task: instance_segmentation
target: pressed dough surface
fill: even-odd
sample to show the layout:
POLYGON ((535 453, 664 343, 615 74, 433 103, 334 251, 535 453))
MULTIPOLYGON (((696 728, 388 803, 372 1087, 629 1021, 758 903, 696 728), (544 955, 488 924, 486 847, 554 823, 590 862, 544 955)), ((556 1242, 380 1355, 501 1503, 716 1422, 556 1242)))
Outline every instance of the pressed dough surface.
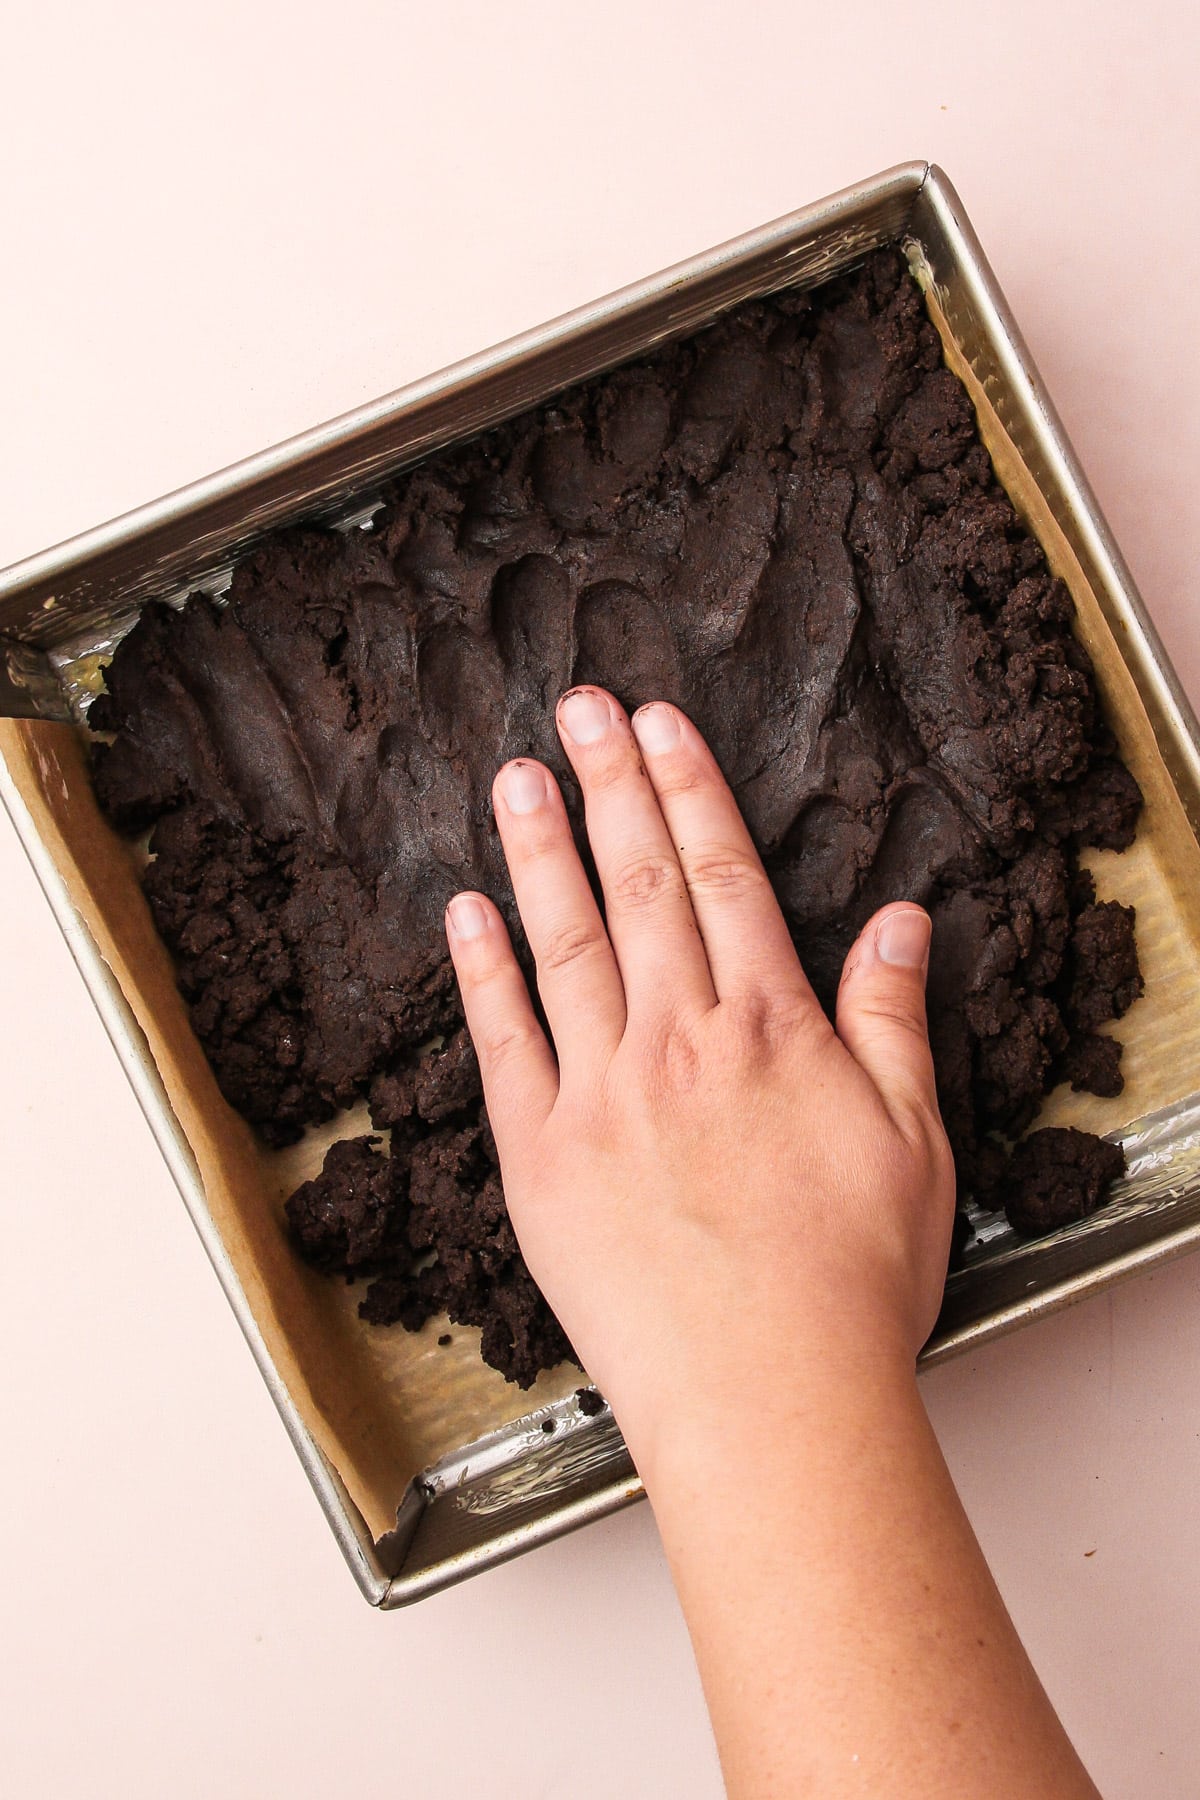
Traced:
MULTIPOLYGON (((14 560, 517 330, 910 154, 932 155, 955 181, 1184 682, 1200 701, 1200 519, 1193 475, 1200 458, 1200 239, 1191 232, 1199 15, 1173 1, 1130 9, 1014 0, 1000 13, 930 0, 921 17, 865 0, 813 14, 772 0, 757 9, 533 4, 519 33, 511 9, 345 5, 327 30, 298 30, 295 5, 164 10, 116 0, 73 15, 68 55, 57 8, 15 11, 6 43, 14 69, 1 122, 18 172, 7 217, 6 373, 0 561, 14 560)), ((403 1614, 378 1619, 355 1591, 21 847, 0 811, 2 1082, 5 1100, 4 1498, 8 1656, 1 1736, 12 1789, 100 1800, 323 1798, 335 1783, 368 1800, 447 1780, 507 1800, 717 1800, 723 1790, 692 1658, 649 1509, 640 1507, 403 1614)), ((1042 1678, 1106 1796, 1194 1800, 1199 1750, 1200 1563, 1190 1529, 1200 1479, 1200 1262, 1193 1256, 929 1372, 921 1389, 968 1511, 1042 1678)), ((1196 1067, 1196 948, 1150 854, 1148 816, 1131 851, 1097 866, 1103 895, 1134 903, 1148 992, 1124 1019, 1126 1092, 1116 1104, 1058 1090, 1043 1110, 1106 1127, 1181 1092, 1196 1067)), ((524 1399, 480 1367, 494 1406, 524 1399)), ((314 1276, 310 1307, 342 1297, 314 1276)))
POLYGON ((751 303, 697 338, 577 390, 404 477, 369 531, 282 533, 236 569, 227 607, 197 595, 181 613, 154 605, 119 648, 91 722, 116 737, 96 754, 97 794, 113 821, 131 832, 154 824, 145 888, 223 1091, 270 1142, 285 1143, 366 1093, 376 1127, 392 1129, 390 1157, 365 1140, 340 1149, 290 1210, 315 1264, 378 1277, 363 1306, 367 1318, 417 1327, 438 1310, 483 1328, 484 1357, 524 1384, 570 1349, 525 1273, 508 1221, 443 937, 444 903, 463 885, 510 894, 487 797, 494 768, 511 754, 543 755, 578 801, 552 729, 553 699, 574 681, 601 681, 631 707, 654 696, 676 700, 700 723, 730 779, 771 873, 807 972, 828 1007, 852 936, 884 900, 916 898, 934 913, 930 1010, 941 1100, 965 1195, 1010 1192, 1013 1222, 1041 1230, 1089 1210, 1121 1163, 1074 1134, 1031 1140, 1019 1165, 1040 1201, 1023 1207, 992 1131, 1020 1134, 1059 1079, 1113 1098, 1121 1089, 1119 1044, 1094 1032, 1141 992, 1130 911, 1096 898, 1074 855, 1080 845, 1127 846, 1140 800, 1101 715, 1088 656, 1071 632, 1072 603, 995 481, 968 402, 896 251, 818 292, 751 303))

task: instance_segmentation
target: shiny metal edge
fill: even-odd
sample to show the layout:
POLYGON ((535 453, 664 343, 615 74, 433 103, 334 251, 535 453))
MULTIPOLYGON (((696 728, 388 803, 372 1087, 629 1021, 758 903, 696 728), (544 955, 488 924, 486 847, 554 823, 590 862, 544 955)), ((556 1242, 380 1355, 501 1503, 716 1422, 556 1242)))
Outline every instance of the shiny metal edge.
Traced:
POLYGON ((519 382, 522 367, 536 358, 545 396, 608 368, 632 354, 625 334, 614 344, 613 327, 627 334, 629 318, 643 311, 668 314, 640 342, 641 351, 707 323, 726 304, 800 279, 816 280, 869 247, 868 235, 854 242, 855 222, 891 207, 897 231, 927 175, 927 162, 904 163, 482 352, 0 571, 0 633, 49 650, 121 601, 125 608, 168 590, 186 575, 195 580, 249 548, 266 531, 303 518, 321 518, 379 480, 456 439, 463 439, 530 403, 519 382), (505 405, 505 376, 517 377, 511 404, 505 405), (806 268, 805 255, 817 248, 818 261, 806 268))
MULTIPOLYGON (((12 632, 22 605, 30 643, 48 648, 61 680, 90 623, 105 624, 149 593, 177 593, 185 572, 190 585, 220 585, 220 571, 267 529, 319 512, 322 495, 335 501, 339 523, 351 523, 371 483, 453 439, 467 436, 533 402, 527 391, 506 407, 503 376, 537 357, 542 396, 706 324, 725 307, 788 283, 813 285, 883 242, 897 239, 928 172, 926 162, 910 162, 866 180, 472 358, 0 573, 0 626, 12 632), (459 409, 452 423, 405 442, 403 454, 365 464, 354 450, 358 433, 406 426, 430 402, 459 409), (127 557, 151 562, 151 582, 109 584, 110 603, 98 611, 86 578, 91 563, 127 557), (631 336, 631 316, 665 303, 669 314, 652 332, 631 336), (312 485, 313 465, 325 466, 340 448, 347 465, 337 480, 312 485), (196 566, 195 520, 210 528, 220 514, 209 558, 196 566), (487 406, 463 418, 461 404, 476 385, 490 386, 487 406), (187 549, 163 561, 161 537, 183 530, 187 549), (247 521, 243 505, 248 488, 260 490, 247 521)), ((419 1476, 400 1501, 396 1530, 376 1546, 340 1480, 305 1430, 267 1352, 212 1221, 195 1166, 135 1021, 42 846, 0 760, 0 789, 25 847, 348 1563, 368 1601, 390 1607, 406 1604, 633 1502, 643 1494, 622 1443, 613 1456, 613 1468, 584 1493, 562 1494, 552 1510, 491 1532, 473 1544, 443 1550, 438 1484, 419 1476)))
POLYGON ((984 1323, 973 1323, 938 1335, 920 1355, 918 1369, 926 1369, 1006 1335, 1025 1325, 1054 1314, 1134 1276, 1148 1272, 1187 1253, 1200 1249, 1200 1218, 1149 1242, 1139 1243, 1119 1254, 1105 1256, 1104 1261, 995 1309, 984 1323))
POLYGON ((969 1245, 963 1263, 949 1274, 938 1323, 921 1361, 928 1365, 1002 1334, 1036 1316, 1056 1310, 1122 1277, 1200 1244, 1200 1093, 1191 1093, 1171 1105, 1129 1122, 1113 1139, 1123 1144, 1128 1168, 1103 1205, 1088 1216, 1041 1239, 1018 1238, 1001 1215, 984 1217, 980 1229, 986 1241, 976 1252, 969 1245))
POLYGON ((645 1492, 635 1475, 628 1481, 618 1476, 588 1494, 566 1497, 549 1512, 508 1525, 469 1550, 421 1562, 391 1582, 380 1604, 385 1612, 400 1609, 514 1559, 590 1524, 595 1523, 645 1498, 645 1492))
MULTIPOLYGON (((314 511, 313 494, 344 501, 382 468, 353 460, 353 441, 359 432, 402 425, 432 401, 457 403, 471 388, 548 349, 565 353, 670 291, 706 283, 706 299, 680 306, 669 328, 604 360, 602 349, 563 377, 562 386, 707 322, 722 306, 795 280, 800 270, 776 260, 771 281, 738 286, 739 272, 767 249, 778 259, 789 254, 789 239, 876 204, 889 193, 909 209, 893 233, 861 240, 810 279, 834 274, 875 243, 922 236, 920 214, 943 235, 994 343, 1008 381, 1038 432, 1045 454, 1073 507, 1110 599, 1133 627, 1120 640, 1143 660, 1142 678, 1163 700, 1166 723, 1200 788, 1200 740, 1194 716, 1174 676, 952 186, 941 171, 911 162, 475 357, 0 574, 0 619, 9 626, 12 601, 52 601, 95 558, 133 552, 157 531, 244 497, 247 485, 301 486, 314 467, 320 481, 330 452, 343 449, 354 469, 347 483, 306 488, 299 502, 270 501, 253 519, 253 535, 314 511)), ((493 1472, 497 1531, 459 1542, 443 1525, 453 1495, 435 1468, 413 1482, 399 1509, 397 1533, 375 1546, 341 1484, 306 1432, 279 1381, 209 1217, 193 1161, 170 1111, 140 1033, 44 852, 0 764, 0 790, 232 1305, 345 1555, 367 1599, 388 1608, 404 1605, 633 1502, 643 1491, 622 1444, 588 1492, 562 1492, 552 1508, 532 1517, 512 1513, 501 1471, 528 1451, 528 1418, 494 1436, 506 1440, 493 1472)), ((921 1358, 927 1367, 1200 1243, 1200 1221, 1194 1221, 937 1338, 921 1358)), ((388 472, 484 425, 461 420, 451 429, 432 431, 387 466, 388 472)), ((31 642, 62 642, 61 624, 75 632, 78 610, 63 605, 53 633, 43 628, 31 642)), ((185 570, 155 568, 156 591, 168 591, 185 570)), ((450 1460, 463 1465, 480 1454, 473 1444, 450 1460)), ((506 415, 493 402, 485 423, 506 415)), ((229 537, 212 567, 231 555, 229 537)), ((236 539, 239 555, 251 539, 236 539)))
POLYGON ((48 653, 25 643, 0 636, 0 717, 17 718, 41 718, 56 722, 69 722, 72 716, 70 705, 48 653))
MULTIPOLYGON (((944 172, 932 165, 914 198, 913 212, 903 236, 920 244, 937 235, 941 254, 953 258, 955 278, 996 358, 1008 400, 1035 441, 1057 487, 1054 509, 1089 572, 1154 721, 1157 734, 1179 785, 1200 796, 1200 728, 1077 460, 1036 366, 956 193, 944 172)), ((1011 1296, 981 1317, 944 1321, 920 1356, 920 1368, 927 1369, 1200 1246, 1200 1206, 1173 1222, 1169 1198, 1154 1220, 1153 1236, 1118 1249, 1114 1243, 1087 1267, 1071 1267, 1047 1282, 1035 1271, 1027 1292, 1011 1296)), ((1055 1236, 1055 1256, 1067 1259, 1088 1239, 1102 1240, 1146 1228, 1146 1201, 1127 1182, 1126 1193, 1088 1221, 1055 1236)), ((526 1548, 518 1533, 507 1532, 491 1546, 477 1544, 444 1560, 437 1582, 460 1579, 526 1548)), ((399 1604, 430 1591, 430 1570, 409 1582, 402 1576, 395 1581, 387 1604, 399 1604)), ((598 1494, 562 1530, 612 1510, 612 1497, 598 1494)), ((1014 1259, 1044 1257, 1047 1240, 1041 1246, 1017 1246, 1014 1259)), ((553 1513, 536 1532, 537 1543, 557 1534, 553 1513)), ((640 1496, 637 1480, 621 1490, 620 1505, 640 1496)), ((1135 1151, 1139 1122, 1129 1128, 1129 1150, 1135 1151)), ((1200 806, 1188 806, 1194 824, 1200 826, 1200 806)))
POLYGON ((1160 749, 1182 793, 1191 824, 1200 837, 1200 725, 1071 444, 1065 428, 955 188, 943 170, 932 163, 915 201, 908 235, 920 241, 938 232, 954 262, 963 297, 973 309, 979 329, 990 342, 1002 380, 1007 409, 1019 417, 1059 494, 1058 519, 1089 574, 1123 655, 1155 725, 1160 749))
POLYGON ((543 1407, 449 1455, 424 1472, 415 1485, 424 1503, 404 1566, 389 1587, 382 1606, 389 1609, 407 1605, 643 1499, 644 1489, 610 1411, 586 1416, 573 1397, 543 1407))
MULTIPOLYGON (((422 1474, 410 1496, 422 1508, 405 1519, 407 1551, 382 1603, 387 1609, 405 1605, 643 1498, 644 1490, 611 1414, 587 1418, 573 1398, 541 1408, 449 1455, 422 1474)), ((942 1318, 917 1363, 921 1372, 1200 1245, 1200 1092, 1130 1123, 1120 1135, 1130 1166, 1105 1207, 1043 1240, 1019 1240, 1002 1219, 993 1222, 985 1263, 951 1273, 942 1318), (974 1284, 985 1272, 990 1290, 981 1298, 974 1284)))
POLYGON ((72 903, 63 880, 41 840, 4 760, 0 755, 0 797, 186 1207, 294 1447, 362 1593, 374 1606, 383 1603, 391 1575, 380 1561, 370 1533, 340 1479, 309 1434, 268 1351, 207 1204, 197 1165, 164 1089, 146 1040, 97 944, 72 903))

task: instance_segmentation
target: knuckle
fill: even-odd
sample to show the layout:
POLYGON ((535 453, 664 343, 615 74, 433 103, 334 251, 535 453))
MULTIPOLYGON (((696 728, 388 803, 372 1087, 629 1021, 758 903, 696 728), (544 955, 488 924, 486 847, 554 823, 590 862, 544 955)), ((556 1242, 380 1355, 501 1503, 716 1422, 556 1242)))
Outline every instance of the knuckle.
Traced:
POLYGON ((736 898, 761 893, 767 885, 767 877, 758 862, 747 853, 730 849, 717 848, 700 852, 687 860, 687 884, 694 891, 724 898, 736 898))
POLYGON ((506 824, 506 855, 517 858, 523 864, 538 862, 547 857, 561 856, 572 844, 569 827, 560 808, 545 805, 532 814, 520 815, 506 824))
POLYGON ((661 1066, 664 1086, 671 1092, 678 1094, 688 1094, 696 1087, 701 1075, 701 1062, 697 1047, 690 1034, 678 1028, 669 1034, 663 1046, 661 1066))
POLYGON ((480 1062, 493 1071, 525 1055, 536 1043, 538 1034, 535 1026, 530 1021, 508 1021, 498 1020, 485 1025, 477 1034, 477 1052, 480 1062))
POLYGON ((611 739, 607 742, 587 747, 586 763, 581 768, 580 779, 587 795, 605 794, 639 780, 645 780, 630 744, 611 739))
POLYGON ((778 1032, 802 1034, 826 1045, 834 1035, 830 1021, 816 996, 801 975, 800 979, 781 987, 772 997, 771 1022, 778 1032))
POLYGON ((813 995, 788 988, 775 991, 766 988, 747 992, 721 1003, 721 1012, 727 1012, 738 1041, 764 1052, 826 1050, 833 1032, 813 995))
POLYGON ((665 1022, 647 1036, 641 1047, 641 1083, 652 1107, 671 1106, 694 1091, 701 1078, 703 1060, 693 1032, 679 1021, 665 1022))
POLYGON ((753 1047, 766 1046, 773 1034, 775 1007, 768 995, 758 992, 748 992, 720 1003, 720 1010, 726 1016, 736 1042, 753 1047))
POLYGON ((868 1021, 872 1029, 884 1028, 888 1031, 901 1030, 919 1042, 922 1047, 928 1049, 928 1035, 924 1016, 915 1014, 897 1002, 878 999, 859 1004, 860 1020, 868 1021))
POLYGON ((669 857, 653 854, 641 854, 615 870, 610 885, 610 902, 619 908, 631 911, 640 910, 653 905, 679 885, 680 877, 678 866, 669 857))
POLYGON ((931 1104, 923 1093, 910 1095, 899 1119, 899 1129, 906 1147, 915 1161, 923 1189, 930 1192, 953 1191, 956 1184, 956 1174, 953 1156, 936 1103, 931 1104))
POLYGON ((685 749, 679 749, 661 760, 666 763, 666 769, 656 766, 654 785, 660 799, 671 800, 711 789, 714 785, 704 768, 688 755, 685 749))
POLYGON ((481 937, 457 946, 454 961, 455 974, 461 991, 472 996, 484 996, 503 976, 508 967, 511 951, 508 943, 496 943, 496 932, 487 932, 481 937))
POLYGON ((805 996, 788 996, 776 1002, 769 1010, 765 1028, 765 1040, 772 1055, 781 1055, 787 1058, 790 1066, 817 1068, 823 1067, 831 1056, 840 1056, 840 1046, 829 1021, 812 994, 805 996))
POLYGON ((603 931, 597 923, 586 921, 574 921, 552 929, 537 953, 538 968, 541 973, 555 973, 601 950, 605 943, 603 931))

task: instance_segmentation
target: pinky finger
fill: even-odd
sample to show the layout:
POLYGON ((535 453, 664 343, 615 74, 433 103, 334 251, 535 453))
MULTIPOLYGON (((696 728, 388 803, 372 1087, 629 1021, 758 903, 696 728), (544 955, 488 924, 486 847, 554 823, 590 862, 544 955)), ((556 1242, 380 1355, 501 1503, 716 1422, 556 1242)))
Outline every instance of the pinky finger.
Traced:
POLYGON ((535 1016, 528 988, 515 957, 505 923, 493 903, 477 893, 461 893, 450 902, 446 916, 447 939, 460 988, 467 1023, 479 1061, 488 1114, 502 1162, 518 1145, 524 1132, 540 1127, 551 1110, 558 1093, 558 1069, 547 1039, 535 1016))

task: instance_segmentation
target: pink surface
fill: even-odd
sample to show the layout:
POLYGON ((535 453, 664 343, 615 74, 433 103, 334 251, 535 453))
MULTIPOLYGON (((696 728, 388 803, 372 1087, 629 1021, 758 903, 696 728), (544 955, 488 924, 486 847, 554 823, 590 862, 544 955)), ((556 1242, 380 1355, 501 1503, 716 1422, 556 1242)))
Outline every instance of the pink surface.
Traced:
MULTIPOLYGON (((116 0, 86 9, 46 5, 7 22, 0 136, 6 277, 0 291, 0 564, 20 556, 459 356, 903 158, 933 156, 956 181, 1184 681, 1200 701, 1197 310, 1196 13, 1182 4, 1125 8, 1025 0, 994 8, 874 5, 607 5, 212 4, 196 11, 116 0)), ((373 1615, 352 1585, 7 821, 0 820, 3 1172, 0 1182, 0 1537, 6 1622, 0 1650, 0 1759, 9 1793, 42 1797, 390 1796, 422 1782, 514 1800, 717 1796, 721 1786, 690 1654, 649 1512, 641 1508, 400 1616, 373 1615)), ((1000 1583, 1049 1688, 1107 1796, 1192 1797, 1200 1763, 1200 1568, 1192 1541, 1200 1484, 1200 1261, 1190 1259, 944 1369, 925 1382, 933 1417, 1000 1583)))

